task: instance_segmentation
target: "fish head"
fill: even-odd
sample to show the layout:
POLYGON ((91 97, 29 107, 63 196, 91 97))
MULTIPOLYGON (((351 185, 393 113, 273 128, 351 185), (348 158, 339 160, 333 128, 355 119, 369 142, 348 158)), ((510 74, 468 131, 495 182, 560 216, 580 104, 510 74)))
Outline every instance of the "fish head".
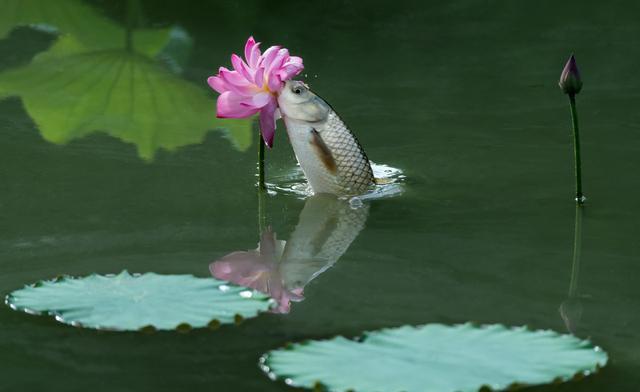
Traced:
POLYGON ((318 122, 326 120, 331 109, 329 105, 321 98, 311 91, 307 85, 300 81, 291 80, 286 82, 278 96, 278 103, 280 111, 283 117, 294 120, 306 122, 318 122))

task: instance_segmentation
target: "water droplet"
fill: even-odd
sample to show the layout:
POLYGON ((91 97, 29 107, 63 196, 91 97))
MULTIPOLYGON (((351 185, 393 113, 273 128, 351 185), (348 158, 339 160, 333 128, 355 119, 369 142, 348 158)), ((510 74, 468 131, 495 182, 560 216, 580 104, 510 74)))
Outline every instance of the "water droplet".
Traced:
POLYGON ((361 198, 357 197, 353 197, 349 200, 349 204, 352 209, 358 209, 362 207, 363 206, 363 202, 361 198))
POLYGON ((246 298, 251 298, 253 296, 253 292, 248 290, 246 290, 239 293, 241 297, 246 298))
MULTIPOLYGON (((24 308, 23 311, 28 314, 35 315, 40 315, 40 312, 37 311, 32 309, 26 308, 24 308)), ((15 310, 18 310, 18 308, 14 305, 12 303, 11 307, 15 310)))

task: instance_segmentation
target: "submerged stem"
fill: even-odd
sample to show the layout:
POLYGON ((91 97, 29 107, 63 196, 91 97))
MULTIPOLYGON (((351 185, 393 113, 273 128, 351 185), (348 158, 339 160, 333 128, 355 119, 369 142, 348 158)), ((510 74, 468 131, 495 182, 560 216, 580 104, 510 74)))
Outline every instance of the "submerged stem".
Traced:
POLYGON ((265 179, 264 159, 265 155, 265 149, 264 144, 262 140, 260 132, 258 134, 259 139, 258 140, 259 149, 258 152, 258 168, 259 172, 258 174, 259 180, 258 187, 260 191, 266 190, 265 179))
POLYGON ((265 192, 259 189, 258 194, 258 223, 259 235, 260 235, 264 232, 266 224, 266 219, 265 196, 265 192))
POLYGON ((264 161, 265 153, 265 147, 262 138, 260 130, 258 128, 258 193, 258 224, 259 234, 261 235, 265 229, 265 196, 266 192, 265 177, 264 161))
POLYGON ((574 238, 574 243, 571 276, 569 290, 569 296, 570 298, 575 296, 577 291, 578 285, 578 281, 580 261, 581 250, 582 228, 582 220, 583 208, 579 203, 576 207, 575 215, 574 238))
POLYGON ((579 130, 577 112, 576 107, 575 94, 569 94, 571 112, 573 132, 574 136, 574 151, 575 165, 576 187, 576 202, 581 205, 586 199, 582 191, 581 164, 580 144, 579 135, 579 130))

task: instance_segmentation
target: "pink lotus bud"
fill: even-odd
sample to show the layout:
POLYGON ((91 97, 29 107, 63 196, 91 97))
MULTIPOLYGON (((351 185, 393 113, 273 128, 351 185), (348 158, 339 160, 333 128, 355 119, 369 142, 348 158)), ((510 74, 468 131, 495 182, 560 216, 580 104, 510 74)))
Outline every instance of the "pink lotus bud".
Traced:
POLYGON ((582 87, 582 82, 573 53, 568 60, 560 76, 559 85, 563 92, 567 94, 574 95, 579 93, 582 87))

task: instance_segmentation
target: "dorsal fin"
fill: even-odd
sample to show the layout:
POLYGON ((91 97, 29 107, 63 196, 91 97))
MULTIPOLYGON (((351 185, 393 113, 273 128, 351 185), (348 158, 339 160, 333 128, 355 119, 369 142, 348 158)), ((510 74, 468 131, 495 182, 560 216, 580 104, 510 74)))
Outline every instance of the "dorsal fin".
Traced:
POLYGON ((335 174, 337 171, 337 165, 335 160, 330 150, 326 144, 322 139, 318 131, 312 128, 311 133, 312 135, 311 142, 318 156, 322 162, 329 171, 330 172, 335 174))

